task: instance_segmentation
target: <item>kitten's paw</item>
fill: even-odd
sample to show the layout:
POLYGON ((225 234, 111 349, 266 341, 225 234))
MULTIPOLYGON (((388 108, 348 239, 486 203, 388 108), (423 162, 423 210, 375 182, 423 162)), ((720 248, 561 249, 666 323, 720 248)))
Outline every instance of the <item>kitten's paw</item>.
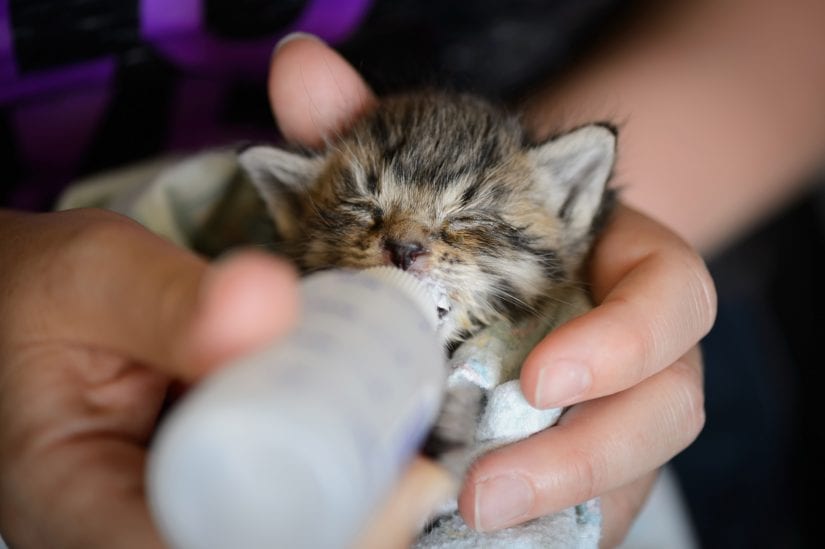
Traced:
POLYGON ((449 471, 457 480, 461 481, 470 465, 477 455, 475 451, 477 426, 487 399, 486 391, 475 385, 463 384, 448 389, 438 418, 422 449, 423 454, 432 458, 449 471))

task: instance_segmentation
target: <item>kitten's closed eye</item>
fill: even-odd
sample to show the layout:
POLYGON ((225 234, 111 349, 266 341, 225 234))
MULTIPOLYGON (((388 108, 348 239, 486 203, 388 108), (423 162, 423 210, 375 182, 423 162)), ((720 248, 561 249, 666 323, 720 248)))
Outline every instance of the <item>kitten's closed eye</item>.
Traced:
POLYGON ((368 202, 354 201, 340 203, 339 210, 355 217, 359 221, 365 224, 374 224, 382 222, 383 218, 383 210, 376 205, 368 202))

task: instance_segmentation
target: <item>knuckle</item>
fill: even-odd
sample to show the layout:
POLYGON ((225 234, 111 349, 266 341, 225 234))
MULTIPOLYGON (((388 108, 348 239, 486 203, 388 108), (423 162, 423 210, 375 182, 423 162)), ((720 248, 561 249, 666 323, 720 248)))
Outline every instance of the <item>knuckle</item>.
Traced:
POLYGON ((65 234, 60 240, 59 251, 64 257, 74 259, 92 257, 99 254, 100 250, 105 247, 116 245, 121 242, 125 234, 131 234, 139 225, 128 218, 110 211, 90 208, 58 213, 66 218, 66 222, 57 224, 65 234))
POLYGON ((675 388, 671 404, 674 409, 674 414, 681 428, 673 432, 680 433, 684 446, 691 444, 701 432, 705 424, 706 416, 701 368, 699 360, 693 362, 688 358, 683 358, 676 362, 668 369, 668 373, 673 377, 672 381, 675 388))
POLYGON ((65 287, 84 287, 89 285, 89 272, 95 269, 106 255, 106 250, 121 249, 125 244, 125 233, 133 233, 137 224, 118 214, 98 209, 82 209, 56 213, 52 229, 56 234, 47 241, 48 250, 40 256, 49 259, 42 270, 42 295, 54 303, 58 303, 65 287))
POLYGON ((717 309, 717 296, 714 282, 702 257, 690 248, 683 260, 688 278, 688 286, 692 295, 692 312, 697 320, 697 328, 703 336, 709 332, 715 320, 717 309))
MULTIPOLYGON (((621 357, 620 361, 622 365, 622 377, 628 380, 634 384, 652 374, 657 364, 661 363, 660 356, 662 351, 657 344, 658 338, 655 330, 648 326, 628 323, 624 324, 614 324, 615 328, 607 333, 607 339, 604 343, 604 347, 611 350, 615 357, 621 357)), ((623 296, 615 296, 614 301, 618 308, 624 309, 623 315, 641 317, 645 315, 640 311, 636 312, 638 305, 633 301, 623 296)))
POLYGON ((573 450, 570 456, 565 462, 570 464, 570 468, 567 476, 569 484, 572 490, 571 495, 571 501, 577 503, 581 503, 599 495, 602 478, 605 465, 598 455, 591 452, 586 452, 582 450, 573 450))
POLYGON ((32 310, 29 304, 34 298, 48 300, 59 294, 60 289, 82 275, 81 265, 100 263, 100 249, 118 232, 115 228, 138 225, 118 214, 98 209, 78 209, 68 211, 34 214, 26 218, 26 222, 11 228, 11 255, 0 256, 0 264, 6 259, 12 259, 15 268, 4 271, 3 285, 9 297, 0 307, 5 315, 9 311, 19 313, 32 310))

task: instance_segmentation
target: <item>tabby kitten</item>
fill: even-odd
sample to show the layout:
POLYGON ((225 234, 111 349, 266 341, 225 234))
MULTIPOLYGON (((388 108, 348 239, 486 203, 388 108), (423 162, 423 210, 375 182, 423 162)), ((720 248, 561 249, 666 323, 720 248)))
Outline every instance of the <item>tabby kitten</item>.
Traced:
MULTIPOLYGON (((544 316, 550 304, 571 303, 571 292, 585 292, 578 274, 600 219, 609 208, 614 194, 605 188, 615 157, 615 131, 607 125, 588 125, 541 143, 531 143, 517 118, 474 96, 433 93, 414 93, 384 99, 379 107, 319 153, 304 154, 268 147, 253 147, 241 153, 239 160, 266 203, 282 240, 281 247, 306 272, 337 267, 361 269, 381 265, 395 265, 422 280, 432 293, 440 320, 440 333, 450 354, 460 343, 493 322, 504 320, 515 323, 529 315, 544 316)), ((447 388, 441 413, 423 449, 461 479, 479 451, 474 436, 487 393, 472 383, 447 388)))
POLYGON ((607 125, 588 125, 541 143, 532 143, 515 117, 474 96, 425 92, 390 97, 320 153, 306 154, 257 145, 242 152, 239 160, 268 206, 285 250, 305 272, 338 267, 360 269, 389 263, 415 275, 429 287, 437 304, 441 335, 450 350, 491 322, 503 319, 515 322, 527 315, 541 315, 545 304, 580 289, 578 271, 594 234, 594 227, 613 195, 605 189, 615 157, 615 131, 607 125))

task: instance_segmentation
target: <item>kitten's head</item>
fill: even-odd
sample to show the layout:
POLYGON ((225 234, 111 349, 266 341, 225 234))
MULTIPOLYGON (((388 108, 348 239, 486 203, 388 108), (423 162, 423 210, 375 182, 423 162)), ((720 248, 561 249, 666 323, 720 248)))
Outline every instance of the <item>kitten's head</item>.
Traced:
POLYGON ((539 144, 529 144, 517 119, 481 100, 465 95, 413 94, 389 98, 320 154, 306 155, 269 147, 253 147, 240 154, 240 161, 267 204, 286 247, 301 268, 308 271, 335 267, 362 268, 392 263, 422 279, 436 295, 445 339, 459 341, 500 317, 514 320, 527 314, 538 314, 552 295, 572 283, 592 240, 594 223, 602 211, 615 154, 615 132, 607 126, 588 125, 539 144))

